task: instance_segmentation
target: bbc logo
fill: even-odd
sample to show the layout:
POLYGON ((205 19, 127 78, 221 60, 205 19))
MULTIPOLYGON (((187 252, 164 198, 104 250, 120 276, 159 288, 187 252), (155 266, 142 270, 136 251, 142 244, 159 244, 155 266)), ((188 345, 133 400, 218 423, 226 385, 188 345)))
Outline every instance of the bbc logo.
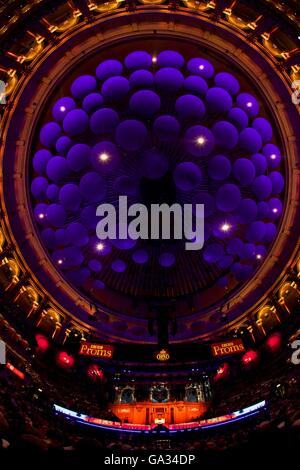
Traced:
POLYGON ((5 365, 6 363, 6 345, 4 341, 0 340, 0 364, 1 364, 5 365))

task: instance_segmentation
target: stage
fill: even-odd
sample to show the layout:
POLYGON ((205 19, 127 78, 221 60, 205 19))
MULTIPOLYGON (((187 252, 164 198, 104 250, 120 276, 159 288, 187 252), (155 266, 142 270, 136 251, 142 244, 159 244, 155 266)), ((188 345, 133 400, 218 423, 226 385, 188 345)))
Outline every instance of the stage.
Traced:
POLYGON ((178 401, 162 403, 148 402, 136 402, 128 404, 114 404, 110 405, 110 408, 115 415, 124 423, 145 424, 177 424, 190 422, 199 418, 204 414, 208 407, 208 404, 204 402, 190 402, 178 401))

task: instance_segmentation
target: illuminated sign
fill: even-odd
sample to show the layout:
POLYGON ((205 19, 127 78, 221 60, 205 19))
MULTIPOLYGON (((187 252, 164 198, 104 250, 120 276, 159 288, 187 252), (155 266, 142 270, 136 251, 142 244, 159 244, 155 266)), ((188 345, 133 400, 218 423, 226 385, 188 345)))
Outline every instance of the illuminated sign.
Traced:
POLYGON ((245 348, 241 339, 236 339, 231 341, 220 343, 215 343, 211 345, 211 348, 213 356, 216 357, 226 356, 228 355, 240 353, 245 351, 245 348))
POLYGON ((162 361, 168 361, 170 359, 170 355, 169 352, 165 349, 163 349, 158 352, 157 352, 155 356, 157 360, 162 361))
POLYGON ((83 420, 93 424, 105 426, 113 426, 118 427, 118 425, 121 426, 121 424, 119 424, 116 422, 115 422, 108 420, 101 419, 99 418, 87 417, 83 420))
POLYGON ((113 357, 114 347, 110 345, 98 344, 90 343, 86 342, 82 342, 80 346, 79 354, 81 355, 95 357, 107 359, 111 359, 113 357))

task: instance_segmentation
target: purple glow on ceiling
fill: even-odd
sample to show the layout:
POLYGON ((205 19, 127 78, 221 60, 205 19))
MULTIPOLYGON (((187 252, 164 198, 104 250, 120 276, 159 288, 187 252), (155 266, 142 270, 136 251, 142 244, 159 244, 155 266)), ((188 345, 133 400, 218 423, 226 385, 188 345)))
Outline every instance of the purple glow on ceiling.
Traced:
MULTIPOLYGON (((259 114, 259 101, 252 95, 240 90, 239 81, 230 73, 221 71, 216 74, 212 64, 204 58, 193 58, 186 63, 182 55, 175 51, 164 51, 158 54, 155 63, 148 52, 137 51, 129 54, 122 63, 117 60, 105 60, 98 65, 94 75, 78 76, 71 85, 70 94, 57 100, 52 109, 53 121, 45 123, 40 130, 40 147, 32 158, 32 174, 31 189, 35 219, 39 227, 43 241, 58 269, 62 270, 70 281, 81 288, 97 292, 105 288, 102 276, 105 262, 113 276, 129 275, 130 268, 140 269, 154 260, 157 269, 175 269, 177 265, 177 248, 162 246, 156 249, 134 240, 99 241, 94 234, 98 219, 95 214, 98 203, 116 201, 119 195, 128 195, 135 202, 142 202, 142 186, 145 180, 155 183, 170 175, 174 189, 174 202, 196 202, 205 204, 206 240, 202 254, 202 262, 217 265, 239 281, 247 279, 266 255, 268 245, 274 240, 277 230, 276 223, 284 210, 280 198, 285 184, 280 167, 282 156, 279 148, 272 142, 273 132, 271 124, 259 114)), ((219 285, 226 286, 229 274, 220 278, 219 285)))

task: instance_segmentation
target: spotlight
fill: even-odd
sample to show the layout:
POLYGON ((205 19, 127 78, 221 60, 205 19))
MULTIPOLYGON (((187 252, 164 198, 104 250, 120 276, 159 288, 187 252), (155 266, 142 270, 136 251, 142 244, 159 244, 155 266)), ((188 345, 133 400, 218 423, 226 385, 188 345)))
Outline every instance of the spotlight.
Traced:
POLYGON ((256 257, 259 261, 262 257, 262 255, 261 254, 257 254, 256 257))
POLYGON ((63 262, 63 260, 61 259, 60 260, 59 258, 58 263, 60 266, 63 262))
POLYGON ((96 364, 92 364, 88 367, 87 372, 87 374, 90 379, 94 382, 103 380, 104 376, 103 370, 96 364))
POLYGON ((152 62, 155 63, 157 62, 157 59, 154 55, 152 58, 152 62))
POLYGON ((203 64, 202 63, 199 67, 200 70, 203 70, 205 68, 203 64))
POLYGON ((198 138, 197 137, 197 142, 199 145, 203 145, 205 142, 205 138, 201 136, 198 138))
POLYGON ((229 364, 227 363, 221 364, 218 368, 214 377, 214 381, 217 381, 224 378, 228 376, 229 372, 229 364))
POLYGON ((41 214, 40 213, 38 217, 40 218, 38 219, 44 219, 45 215, 42 213, 41 214))
POLYGON ((272 211, 273 213, 277 213, 278 211, 278 209, 277 208, 273 208, 272 211))
POLYGON ((73 367, 75 361, 74 357, 70 355, 65 351, 59 351, 56 357, 57 364, 61 367, 67 369, 73 367))
POLYGON ((46 351, 49 347, 50 346, 49 341, 47 337, 41 334, 36 334, 35 337, 37 345, 37 352, 42 353, 46 352, 46 351))
POLYGON ((246 106, 249 108, 251 108, 253 104, 252 102, 247 102, 246 106))
POLYGON ((99 159, 103 162, 107 161, 109 159, 109 155, 105 153, 103 153, 99 155, 99 159))
POLYGON ((97 251, 102 251, 104 247, 104 244, 102 243, 98 243, 96 246, 97 251))
POLYGON ((252 350, 248 350, 242 357, 242 363, 247 366, 248 365, 257 361, 258 357, 258 353, 252 350))
POLYGON ((266 345, 268 349, 272 352, 277 352, 281 347, 281 342, 282 338, 280 333, 278 331, 277 333, 273 333, 271 336, 270 335, 266 341, 266 345))
POLYGON ((270 157, 273 161, 274 160, 276 159, 276 154, 271 154, 270 157))
POLYGON ((226 222, 221 226, 221 230, 225 232, 227 232, 230 228, 231 226, 227 223, 226 222))
POLYGON ((65 106, 61 106, 60 109, 61 112, 65 112, 66 110, 65 106))

